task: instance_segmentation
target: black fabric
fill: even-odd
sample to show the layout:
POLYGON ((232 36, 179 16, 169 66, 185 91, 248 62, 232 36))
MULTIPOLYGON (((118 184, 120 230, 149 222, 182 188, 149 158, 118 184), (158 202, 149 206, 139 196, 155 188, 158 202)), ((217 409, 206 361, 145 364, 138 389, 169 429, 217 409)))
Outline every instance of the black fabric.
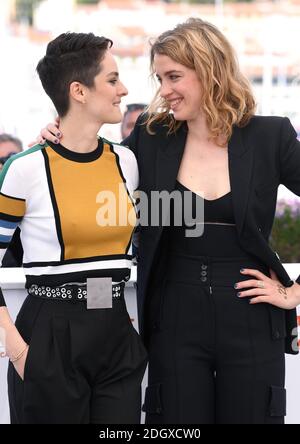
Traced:
POLYGON ((103 142, 102 138, 98 138, 98 144, 97 148, 90 152, 84 153, 76 152, 64 147, 63 145, 59 144, 55 144, 49 141, 47 141, 47 145, 48 145, 56 152, 63 157, 69 160, 71 160, 75 162, 84 163, 91 162, 96 160, 102 155, 103 151, 103 142))
POLYGON ((139 423, 141 405, 140 388, 146 364, 146 353, 139 336, 133 327, 127 312, 124 299, 113 300, 113 309, 86 310, 86 302, 78 301, 70 302, 40 299, 28 296, 23 305, 16 321, 16 325, 25 341, 29 343, 29 350, 25 365, 24 381, 19 377, 11 363, 8 372, 8 385, 11 419, 12 424, 78 424, 85 423, 110 424, 114 423, 123 424, 139 423))
POLYGON ((2 260, 2 267, 8 268, 13 267, 20 267, 22 266, 23 256, 23 250, 21 241, 20 236, 20 230, 18 226, 15 232, 4 256, 2 260))
POLYGON ((270 388, 270 411, 269 409, 270 416, 275 417, 281 417, 286 415, 286 391, 284 388, 280 387, 273 386, 271 387, 270 388))
MULTIPOLYGON (((268 243, 275 213, 278 185, 283 184, 300 197, 300 143, 297 139, 297 135, 288 118, 255 116, 244 128, 234 127, 228 146, 230 184, 235 222, 237 227, 239 243, 245 252, 254 256, 268 267, 274 270, 282 284, 287 287, 293 284, 275 252, 271 249, 268 243)), ((123 143, 131 148, 137 157, 140 175, 139 189, 145 193, 151 203, 151 192, 165 190, 170 192, 174 191, 177 177, 186 142, 188 131, 187 126, 184 122, 175 134, 168 135, 168 128, 165 121, 152 127, 154 135, 148 133, 144 123, 145 115, 139 118, 132 133, 123 143)), ((150 305, 146 298, 151 298, 150 287, 157 274, 164 274, 164 270, 159 270, 155 258, 162 249, 161 245, 164 226, 143 226, 140 230, 138 284, 138 304, 140 331, 145 338, 148 337, 146 313, 145 307, 150 305)), ((297 325, 296 310, 285 310, 287 332, 286 343, 286 352, 293 354, 299 353, 296 347, 297 325)), ((150 219, 151 221, 151 208, 149 208, 150 219)), ((300 283, 300 276, 296 281, 300 283)), ((159 265, 164 268, 164 264, 159 265)))
MULTIPOLYGON (((250 305, 247 299, 239 299, 233 284, 240 279, 240 266, 253 267, 265 272, 265 268, 251 259, 200 257, 170 256, 165 278, 154 290, 159 294, 160 308, 152 320, 149 347, 149 383, 144 406, 147 424, 283 424, 285 412, 283 400, 285 371, 284 350, 284 338, 273 338, 269 304, 250 305), (203 269, 206 274, 203 282, 203 269)), ((285 318, 281 317, 280 329, 285 329, 285 318)))
MULTIPOLYGON (((175 190, 180 191, 183 197, 182 199, 183 203, 189 194, 191 196, 190 200, 192 204, 192 208, 191 213, 193 219, 200 223, 205 222, 217 222, 222 223, 235 224, 232 202, 231 191, 219 198, 211 200, 208 200, 193 192, 187 188, 182 184, 176 180, 175 190), (202 219, 198 221, 196 218, 196 206, 198 200, 203 206, 204 214, 202 219)), ((181 219, 184 221, 183 226, 185 225, 186 221, 181 214, 181 219)), ((184 204, 181 208, 184 209, 184 204)))
POLYGON ((158 415, 162 413, 161 394, 161 384, 152 384, 154 385, 150 385, 146 388, 145 395, 145 400, 142 409, 145 412, 151 414, 158 414, 158 415))

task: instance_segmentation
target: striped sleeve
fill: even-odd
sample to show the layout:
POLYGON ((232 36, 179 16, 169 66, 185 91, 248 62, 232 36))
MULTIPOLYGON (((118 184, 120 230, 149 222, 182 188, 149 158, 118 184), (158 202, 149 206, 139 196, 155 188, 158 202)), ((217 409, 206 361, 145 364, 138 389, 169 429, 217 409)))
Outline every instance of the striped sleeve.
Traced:
MULTIPOLYGON (((25 213, 26 205, 24 184, 22 182, 22 176, 19 171, 19 162, 16 156, 13 156, 5 165, 1 173, 0 180, 0 264, 2 264, 3 257, 12 239, 14 233, 21 221, 25 213)), ((1 289, 0 290, 0 306, 6 306, 5 301, 1 289)))

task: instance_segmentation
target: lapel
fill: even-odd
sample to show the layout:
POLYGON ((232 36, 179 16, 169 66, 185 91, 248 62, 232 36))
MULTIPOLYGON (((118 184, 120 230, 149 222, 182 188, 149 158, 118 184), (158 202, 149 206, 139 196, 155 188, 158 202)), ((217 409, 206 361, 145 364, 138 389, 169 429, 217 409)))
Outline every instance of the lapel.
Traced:
POLYGON ((168 136, 165 135, 160 139, 157 151, 156 166, 156 189, 160 191, 165 190, 169 192, 173 191, 184 150, 187 136, 187 127, 185 123, 177 130, 176 134, 168 136))
MULTIPOLYGON (((243 137, 243 129, 234 126, 232 136, 228 144, 229 162, 229 171, 230 181, 233 203, 234 213, 238 231, 241 234, 244 224, 249 195, 253 164, 253 149, 245 144, 243 137)), ((165 190, 169 192, 173 191, 184 150, 187 136, 187 124, 181 126, 176 133, 169 136, 164 136, 160 139, 157 151, 156 168, 156 188, 159 192, 165 190)))
POLYGON ((241 234, 244 224, 250 189, 250 184, 252 175, 253 163, 253 149, 245 144, 245 140, 243 140, 243 128, 234 127, 231 139, 230 139, 228 148, 229 158, 229 172, 233 204, 234 214, 238 231, 241 234))

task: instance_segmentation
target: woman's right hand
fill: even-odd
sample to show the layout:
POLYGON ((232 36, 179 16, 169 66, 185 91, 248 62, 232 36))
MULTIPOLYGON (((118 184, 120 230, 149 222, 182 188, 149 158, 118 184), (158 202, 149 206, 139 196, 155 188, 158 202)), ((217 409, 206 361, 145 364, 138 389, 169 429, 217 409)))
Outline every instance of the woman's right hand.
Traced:
POLYGON ((15 369, 18 374, 23 381, 24 381, 24 374, 25 366, 27 358, 29 347, 27 347, 26 351, 25 351, 21 357, 21 358, 14 362, 13 363, 15 369))
POLYGON ((59 129, 60 120, 58 116, 55 121, 56 122, 50 123, 46 126, 46 127, 42 129, 39 135, 36 139, 36 140, 30 143, 28 147, 31 147, 37 144, 41 144, 41 145, 45 144, 46 139, 56 144, 60 143, 60 139, 62 138, 62 135, 59 129))

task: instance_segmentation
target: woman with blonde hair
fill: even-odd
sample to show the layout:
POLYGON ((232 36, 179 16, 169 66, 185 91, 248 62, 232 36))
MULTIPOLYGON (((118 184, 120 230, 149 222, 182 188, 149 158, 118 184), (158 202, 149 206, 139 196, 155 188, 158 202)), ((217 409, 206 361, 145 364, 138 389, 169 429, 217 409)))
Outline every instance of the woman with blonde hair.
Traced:
MULTIPOLYGON (((295 131, 287 118, 255 116, 255 102, 248 82, 239 69, 233 49, 223 34, 214 26, 199 19, 192 18, 159 36, 151 46, 151 67, 160 85, 147 114, 140 117, 131 135, 123 143, 136 152, 140 176, 140 188, 150 199, 152 191, 177 192, 188 205, 172 205, 167 217, 157 225, 141 226, 138 271, 138 300, 141 332, 149 350, 149 380, 144 405, 147 423, 253 423, 279 424, 284 422, 285 408, 285 371, 284 352, 297 354, 296 313, 294 309, 300 300, 300 276, 295 283, 291 281, 275 252, 271 250, 268 241, 275 213, 277 190, 280 182, 300 196, 300 147, 295 131), (198 216, 197 208, 204 208, 204 217, 198 216), (190 236, 190 228, 198 231, 198 236, 190 236), (186 218, 186 207, 190 210, 190 218, 186 218)), ((55 133, 56 127, 51 125, 41 134, 50 138, 49 130, 55 133)), ((150 205, 147 209, 153 215, 154 209, 150 205)))

